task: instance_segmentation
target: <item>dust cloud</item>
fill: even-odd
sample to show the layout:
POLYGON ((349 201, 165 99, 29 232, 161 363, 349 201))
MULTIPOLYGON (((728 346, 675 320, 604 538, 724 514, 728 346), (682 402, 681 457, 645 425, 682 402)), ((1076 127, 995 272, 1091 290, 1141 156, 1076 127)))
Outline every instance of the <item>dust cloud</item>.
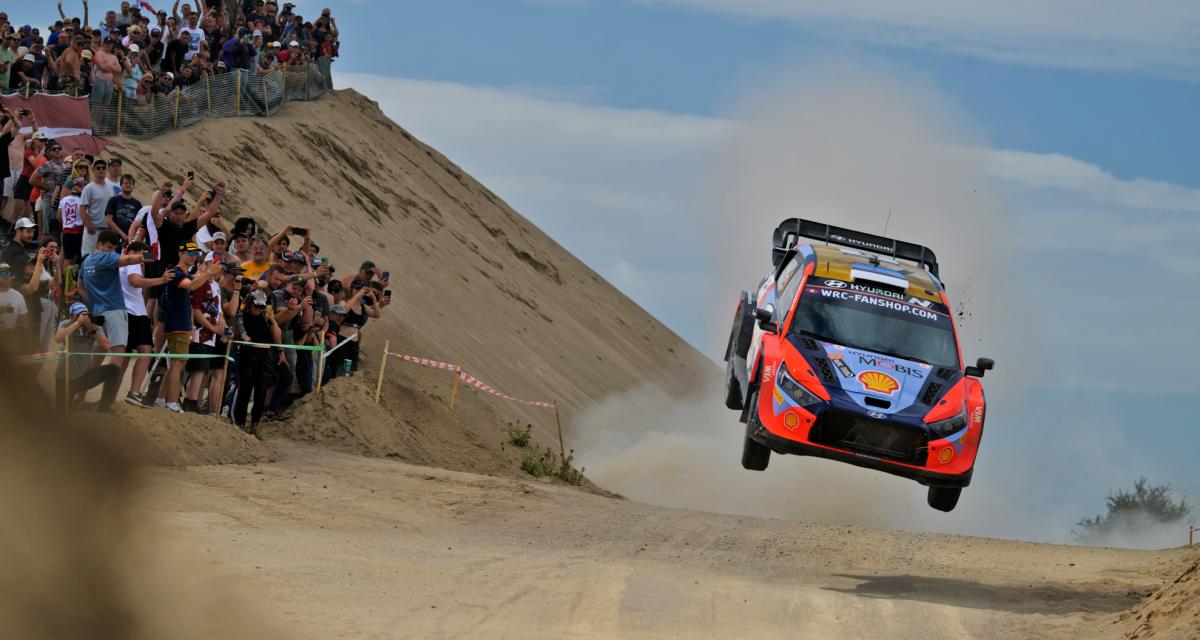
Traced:
MULTIPOLYGON (((966 360, 993 355, 1004 370, 1019 371, 1037 344, 996 274, 1008 248, 1002 200, 984 168, 983 142, 956 108, 925 81, 888 66, 838 62, 763 75, 736 105, 731 133, 713 161, 708 199, 713 205, 704 217, 713 256, 710 342, 699 347, 716 360, 722 354, 728 334, 732 304, 739 289, 753 289, 770 267, 770 233, 783 218, 801 217, 880 234, 927 245, 937 253, 951 299, 963 309, 961 342, 966 360)), ((1050 535, 1022 511, 1016 497, 995 484, 982 483, 967 489, 955 513, 935 512, 925 504, 925 488, 907 480, 820 459, 775 455, 766 473, 747 472, 739 466, 744 429, 733 412, 724 408, 718 379, 709 387, 681 399, 647 388, 606 400, 583 417, 574 430, 589 477, 602 486, 641 501, 721 512, 891 528, 1043 539, 1050 535)), ((987 379, 989 402, 1013 395, 1018 389, 1017 375, 987 379)), ((989 413, 989 425, 1002 418, 989 413)))

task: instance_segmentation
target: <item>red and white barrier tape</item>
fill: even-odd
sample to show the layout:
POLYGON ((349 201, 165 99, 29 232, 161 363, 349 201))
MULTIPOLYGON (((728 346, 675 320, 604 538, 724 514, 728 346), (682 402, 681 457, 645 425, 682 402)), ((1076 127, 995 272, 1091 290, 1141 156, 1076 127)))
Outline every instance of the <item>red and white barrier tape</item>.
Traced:
POLYGON ((522 400, 499 391, 484 383, 465 371, 458 365, 388 351, 387 354, 402 360, 427 367, 451 371, 457 373, 459 379, 477 389, 499 398, 529 406, 553 409, 557 409, 558 405, 554 403, 522 400))

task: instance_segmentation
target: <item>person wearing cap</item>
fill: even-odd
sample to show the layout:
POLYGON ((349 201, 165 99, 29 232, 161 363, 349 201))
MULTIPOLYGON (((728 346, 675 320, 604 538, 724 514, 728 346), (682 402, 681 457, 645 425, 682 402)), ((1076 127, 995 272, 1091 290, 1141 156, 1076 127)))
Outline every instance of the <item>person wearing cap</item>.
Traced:
POLYGON ((122 73, 122 64, 113 51, 113 41, 105 37, 101 39, 99 50, 93 51, 91 82, 92 82, 91 101, 95 108, 108 108, 112 101, 114 89, 114 78, 117 74, 122 73))
POLYGON ((67 48, 56 59, 53 64, 59 78, 59 90, 68 95, 76 96, 83 92, 82 83, 82 54, 84 50, 85 41, 83 37, 77 35, 72 38, 67 48))
POLYGON ((80 213, 80 195, 87 184, 87 180, 81 177, 70 179, 70 193, 60 199, 58 209, 58 218, 62 226, 62 247, 65 264, 73 264, 82 258, 82 240, 84 232, 84 225, 80 213))
MULTIPOLYGON (((220 266, 223 271, 212 277, 202 286, 191 292, 192 316, 194 327, 191 337, 190 354, 224 355, 227 341, 231 336, 222 311, 220 279, 223 274, 224 264, 220 254, 209 253, 203 266, 220 266)), ((218 388, 224 385, 223 371, 224 367, 221 358, 188 360, 186 367, 189 377, 184 393, 183 410, 216 415, 220 407, 219 391, 214 391, 214 387, 218 388), (207 386, 209 390, 209 411, 202 411, 200 403, 202 392, 207 386)))
POLYGON ((214 258, 221 259, 227 254, 228 247, 227 236, 224 231, 218 231, 210 234, 207 226, 198 232, 196 237, 197 243, 204 250, 210 252, 206 256, 206 260, 214 258), (207 241, 201 241, 201 237, 207 237, 207 241))
POLYGON ((162 31, 160 27, 152 27, 149 32, 149 42, 142 48, 147 60, 154 71, 159 70, 166 46, 162 36, 162 31))
MULTIPOLYGON (((130 174, 120 175, 119 186, 116 196, 109 200, 105 210, 105 218, 107 227, 120 235, 124 243, 128 244, 131 240, 130 231, 132 224, 143 205, 134 195, 136 180, 134 176, 130 174)), ((113 159, 111 163, 117 163, 118 159, 113 159)), ((114 165, 110 164, 110 169, 114 165)))
POLYGON ((82 255, 86 256, 95 250, 96 242, 100 232, 108 229, 106 214, 108 202, 114 197, 113 189, 106 183, 106 177, 108 162, 101 158, 96 158, 92 164, 91 174, 92 180, 81 192, 80 214, 85 226, 81 250, 82 255))
POLYGON ((56 390, 57 406, 61 413, 74 398, 98 386, 103 386, 98 407, 101 412, 107 412, 115 400, 119 387, 120 368, 115 364, 103 364, 92 366, 101 360, 93 357, 92 353, 107 353, 110 347, 105 327, 96 323, 84 304, 76 301, 70 308, 71 317, 60 322, 54 337, 55 342, 62 344, 72 354, 60 359, 56 375, 56 390))
POLYGON ((14 69, 17 58, 16 52, 18 40, 12 33, 3 36, 2 46, 0 46, 0 88, 9 88, 11 72, 14 69))
MULTIPOLYGON (((199 260, 201 253, 199 248, 194 242, 189 241, 177 246, 178 261, 175 266, 163 275, 168 276, 160 301, 168 353, 175 355, 189 355, 194 327, 191 293, 206 286, 209 280, 220 273, 221 265, 215 262, 202 269, 197 269, 195 276, 189 276, 189 271, 199 260)), ((171 359, 161 393, 155 404, 177 413, 184 412, 179 403, 185 359, 171 359)))
POLYGON ((63 162, 63 151, 61 145, 52 139, 45 146, 44 156, 45 160, 34 170, 30 177, 31 190, 31 200, 37 203, 34 214, 38 216, 40 233, 42 237, 48 237, 52 234, 51 221, 56 219, 54 203, 59 195, 58 187, 62 182, 63 174, 70 172, 67 164, 63 162))
MULTIPOLYGON (((280 383, 280 374, 289 375, 286 366, 279 364, 283 357, 279 349, 241 345, 238 350, 239 387, 233 411, 233 421, 240 428, 260 439, 259 424, 266 412, 268 392, 280 383), (254 404, 247 426, 247 411, 252 399, 254 404)), ((266 292, 254 289, 246 299, 238 318, 238 334, 241 340, 261 344, 281 344, 282 331, 275 319, 266 292)))
MULTIPOLYGON (((224 182, 218 182, 215 195, 210 201, 209 192, 203 193, 189 213, 181 199, 174 199, 164 214, 160 212, 155 215, 155 224, 161 250, 161 257, 165 265, 173 264, 178 258, 177 248, 193 240, 200 228, 206 225, 218 214, 225 187, 224 182)), ((185 178, 179 193, 184 193, 191 185, 191 181, 185 178)))
MULTIPOLYGON (((127 351, 146 354, 151 353, 154 341, 152 322, 147 308, 144 290, 164 285, 171 276, 147 277, 144 262, 132 262, 119 268, 119 279, 128 318, 128 332, 127 351)), ((149 358, 137 358, 131 363, 133 371, 131 378, 130 390, 125 397, 126 402, 138 406, 144 406, 148 404, 142 396, 141 391, 150 363, 149 358)), ((149 246, 141 241, 134 241, 125 248, 126 256, 141 256, 149 250, 149 246)), ((121 358, 119 364, 121 368, 120 380, 124 378, 124 372, 130 365, 129 358, 121 358)))
POLYGON ((90 302, 90 310, 94 316, 105 318, 104 324, 112 351, 124 352, 128 342, 128 315, 120 279, 119 269, 124 266, 144 263, 142 253, 121 255, 116 252, 122 237, 110 228, 98 233, 95 250, 83 259, 80 271, 80 279, 90 302))
POLYGON ((23 352, 27 343, 27 333, 29 320, 28 309, 24 296, 18 291, 12 288, 14 273, 11 264, 8 260, 0 260, 0 344, 10 351, 23 352))
POLYGON ((13 265, 22 262, 27 255, 35 252, 37 248, 35 239, 36 225, 31 218, 24 217, 17 220, 13 227, 13 241, 0 251, 0 261, 13 265))
POLYGON ((42 87, 42 77, 36 74, 37 58, 32 54, 27 52, 23 55, 10 76, 9 88, 24 91, 39 91, 42 87))

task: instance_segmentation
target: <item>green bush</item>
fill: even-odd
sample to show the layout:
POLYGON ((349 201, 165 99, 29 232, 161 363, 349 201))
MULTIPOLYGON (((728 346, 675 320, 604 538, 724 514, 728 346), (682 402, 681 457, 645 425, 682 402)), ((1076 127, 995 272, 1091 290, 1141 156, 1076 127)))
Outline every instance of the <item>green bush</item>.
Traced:
POLYGON ((508 431, 509 440, 512 445, 523 448, 527 447, 531 440, 531 431, 532 425, 530 424, 524 429, 515 428, 508 431))

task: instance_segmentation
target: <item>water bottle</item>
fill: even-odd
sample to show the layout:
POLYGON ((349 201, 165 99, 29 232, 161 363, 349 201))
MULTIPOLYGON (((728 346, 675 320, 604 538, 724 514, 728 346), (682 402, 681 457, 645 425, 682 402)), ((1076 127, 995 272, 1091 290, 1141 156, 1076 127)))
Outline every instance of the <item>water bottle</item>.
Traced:
POLYGON ((347 359, 343 360, 340 368, 341 370, 341 375, 345 376, 351 374, 351 361, 347 359))

